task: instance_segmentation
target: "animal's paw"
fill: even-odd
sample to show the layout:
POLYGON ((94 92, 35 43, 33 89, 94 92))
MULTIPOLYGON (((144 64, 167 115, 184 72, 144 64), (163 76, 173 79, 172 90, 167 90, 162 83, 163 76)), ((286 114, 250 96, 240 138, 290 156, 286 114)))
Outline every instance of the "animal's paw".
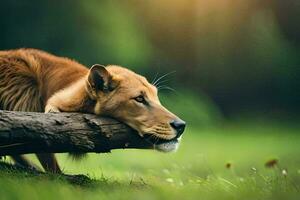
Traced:
POLYGON ((47 105, 45 108, 45 113, 57 113, 61 111, 56 107, 51 105, 47 105))

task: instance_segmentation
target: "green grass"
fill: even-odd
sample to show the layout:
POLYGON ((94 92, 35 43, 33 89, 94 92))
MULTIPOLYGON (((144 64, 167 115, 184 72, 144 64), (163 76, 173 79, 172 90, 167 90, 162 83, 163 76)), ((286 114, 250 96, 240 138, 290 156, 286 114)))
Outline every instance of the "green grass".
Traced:
POLYGON ((175 153, 168 154, 147 150, 116 150, 109 154, 90 154, 88 158, 78 163, 65 155, 59 155, 60 164, 67 174, 86 174, 93 180, 81 183, 71 184, 64 179, 53 175, 34 175, 22 172, 4 171, 0 172, 0 199, 7 199, 109 199, 232 199, 298 199, 300 194, 300 150, 299 146, 300 142, 299 127, 277 123, 231 123, 221 127, 204 129, 188 128, 185 134, 180 149, 175 153), (274 158, 278 159, 278 164, 272 168, 265 168, 266 161, 274 158), (287 169, 287 175, 282 174, 283 169, 287 169), (230 168, 224 167, 228 163, 232 164, 230 168))

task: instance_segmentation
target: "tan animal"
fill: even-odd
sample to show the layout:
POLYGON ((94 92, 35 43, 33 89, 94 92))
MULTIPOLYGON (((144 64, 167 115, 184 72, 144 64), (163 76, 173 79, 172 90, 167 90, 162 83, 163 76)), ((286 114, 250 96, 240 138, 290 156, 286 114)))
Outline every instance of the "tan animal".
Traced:
MULTIPOLYGON (((157 88, 151 84, 143 77, 125 68, 113 65, 105 67, 100 65, 93 65, 90 70, 84 66, 68 58, 58 57, 39 50, 31 49, 17 49, 19 50, 0 51, 0 109, 16 111, 55 112, 82 112, 113 117, 127 124, 136 130, 143 137, 153 137, 161 141, 154 147, 158 150, 168 152, 176 149, 178 145, 178 140, 183 132, 185 127, 185 122, 180 119, 161 105, 157 93, 157 88)), ((45 170, 53 172, 61 172, 56 160, 53 154, 38 154, 37 156, 45 170)), ((26 166, 31 166, 24 156, 18 155, 12 155, 13 158, 16 163, 26 166)))

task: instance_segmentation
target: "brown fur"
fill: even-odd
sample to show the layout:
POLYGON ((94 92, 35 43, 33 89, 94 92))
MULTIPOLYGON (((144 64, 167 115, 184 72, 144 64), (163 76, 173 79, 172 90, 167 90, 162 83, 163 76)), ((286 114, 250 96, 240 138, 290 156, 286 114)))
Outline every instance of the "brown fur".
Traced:
MULTIPOLYGON (((90 70, 75 61, 65 58, 55 56, 39 50, 29 49, 18 49, 20 50, 0 51, 0 109, 19 111, 52 112, 79 112, 92 113, 114 117, 126 123, 138 131, 140 135, 150 134, 155 137, 170 140, 176 136, 176 132, 170 125, 170 121, 178 118, 161 105, 157 95, 157 91, 156 87, 152 85, 143 77, 127 69, 117 66, 109 66, 105 68, 99 65, 93 66, 90 70), (144 103, 139 102, 142 97, 144 103)), ((60 172, 59 167, 52 155, 37 155, 45 169, 56 172, 60 172)))
POLYGON ((6 110, 29 111, 44 112, 44 108, 47 100, 57 91, 69 85, 75 81, 83 77, 88 73, 88 69, 76 62, 66 58, 60 58, 38 50, 28 49, 19 49, 21 50, 0 51, 0 102, 1 108, 6 110))

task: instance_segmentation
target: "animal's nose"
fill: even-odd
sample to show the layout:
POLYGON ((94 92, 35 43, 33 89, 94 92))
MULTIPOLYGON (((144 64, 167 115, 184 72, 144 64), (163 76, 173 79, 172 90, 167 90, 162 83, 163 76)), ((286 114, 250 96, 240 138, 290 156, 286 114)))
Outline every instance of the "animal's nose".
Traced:
POLYGON ((170 123, 170 124, 177 132, 177 137, 179 137, 183 134, 186 124, 183 120, 177 119, 176 120, 172 120, 170 123))

